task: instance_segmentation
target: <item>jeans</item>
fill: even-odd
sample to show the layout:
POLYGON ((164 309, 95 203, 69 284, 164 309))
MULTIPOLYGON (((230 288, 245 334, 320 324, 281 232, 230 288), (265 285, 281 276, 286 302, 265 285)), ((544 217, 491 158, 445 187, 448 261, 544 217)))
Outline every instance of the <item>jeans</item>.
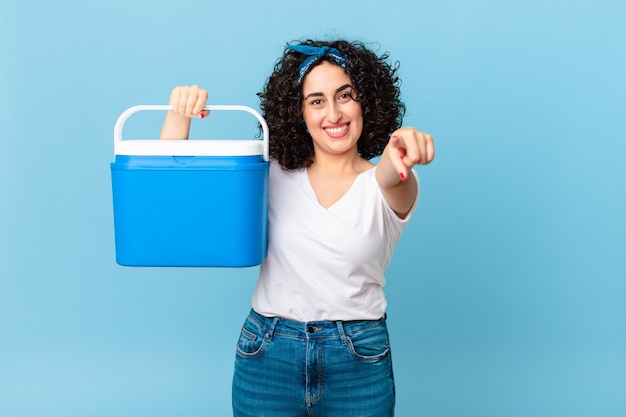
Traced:
POLYGON ((233 384, 233 411, 235 417, 393 417, 395 402, 395 390, 388 334, 385 319, 370 321, 328 321, 304 323, 262 316, 252 310, 243 325, 237 346, 233 384))

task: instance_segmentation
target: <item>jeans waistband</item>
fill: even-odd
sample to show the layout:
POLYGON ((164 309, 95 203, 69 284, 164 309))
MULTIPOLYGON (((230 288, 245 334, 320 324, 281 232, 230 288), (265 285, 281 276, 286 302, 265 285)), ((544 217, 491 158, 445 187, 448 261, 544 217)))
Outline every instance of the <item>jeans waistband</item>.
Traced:
POLYGON ((385 325, 386 315, 378 320, 328 321, 320 321, 302 322, 285 319, 278 317, 267 317, 262 315, 251 309, 248 318, 252 320, 266 330, 266 337, 272 338, 274 334, 279 334, 284 336, 299 337, 340 337, 343 341, 347 335, 352 334, 381 325, 385 325))

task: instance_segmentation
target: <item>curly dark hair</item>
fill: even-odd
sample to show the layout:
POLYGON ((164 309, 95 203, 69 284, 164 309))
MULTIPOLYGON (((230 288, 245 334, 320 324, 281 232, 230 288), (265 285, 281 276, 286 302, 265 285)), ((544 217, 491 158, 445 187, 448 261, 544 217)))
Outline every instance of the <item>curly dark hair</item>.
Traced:
MULTIPOLYGON (((315 46, 326 46, 337 49, 345 55, 348 61, 345 70, 350 77, 357 95, 356 100, 361 104, 363 119, 363 130, 357 144, 359 155, 367 161, 382 154, 392 132, 401 126, 406 107, 400 99, 400 80, 396 74, 399 67, 399 62, 392 64, 388 62, 389 54, 384 52, 380 57, 370 50, 361 42, 350 42, 343 40, 328 42, 306 40, 301 44, 315 46)), ((260 107, 268 124, 270 132, 270 156, 276 159, 284 169, 291 170, 308 167, 312 164, 314 156, 313 142, 303 123, 301 86, 297 84, 298 67, 308 57, 285 46, 284 54, 277 62, 262 91, 257 94, 261 100, 260 107)), ((311 68, 324 61, 336 63, 325 56, 313 64, 311 68)))

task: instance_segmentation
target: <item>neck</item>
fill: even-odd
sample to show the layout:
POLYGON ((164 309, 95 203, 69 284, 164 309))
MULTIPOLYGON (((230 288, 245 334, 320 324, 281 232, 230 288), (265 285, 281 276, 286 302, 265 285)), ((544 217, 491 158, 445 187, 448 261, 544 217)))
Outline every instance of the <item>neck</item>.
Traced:
POLYGON ((358 155, 358 151, 347 155, 343 154, 339 155, 323 154, 317 153, 312 164, 308 169, 330 176, 343 176, 362 172, 373 165, 370 162, 365 160, 358 155))

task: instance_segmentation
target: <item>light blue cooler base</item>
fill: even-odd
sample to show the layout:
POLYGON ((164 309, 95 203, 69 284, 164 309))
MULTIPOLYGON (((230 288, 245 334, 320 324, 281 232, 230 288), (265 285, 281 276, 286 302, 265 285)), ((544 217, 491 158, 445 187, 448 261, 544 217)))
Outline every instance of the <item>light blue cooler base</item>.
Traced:
POLYGON ((260 264, 267 254, 267 215, 269 176, 269 163, 259 156, 216 157, 127 156, 117 155, 111 167, 114 214, 116 260, 118 264, 128 266, 246 267, 260 264))

